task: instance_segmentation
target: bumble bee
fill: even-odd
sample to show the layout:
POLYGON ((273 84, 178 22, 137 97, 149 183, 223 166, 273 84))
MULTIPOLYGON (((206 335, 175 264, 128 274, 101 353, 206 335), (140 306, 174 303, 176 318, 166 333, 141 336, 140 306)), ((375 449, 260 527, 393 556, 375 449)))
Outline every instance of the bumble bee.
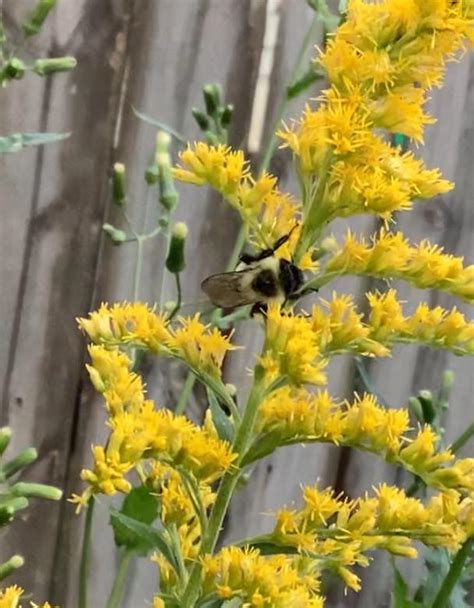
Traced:
POLYGON ((230 308, 253 304, 255 311, 262 309, 268 304, 274 302, 283 302, 290 299, 303 287, 304 279, 302 271, 293 263, 285 259, 279 259, 274 255, 277 250, 288 241, 291 232, 278 239, 272 247, 262 250, 257 255, 244 254, 240 256, 240 263, 235 271, 211 275, 202 282, 201 287, 215 305, 225 308, 230 308))

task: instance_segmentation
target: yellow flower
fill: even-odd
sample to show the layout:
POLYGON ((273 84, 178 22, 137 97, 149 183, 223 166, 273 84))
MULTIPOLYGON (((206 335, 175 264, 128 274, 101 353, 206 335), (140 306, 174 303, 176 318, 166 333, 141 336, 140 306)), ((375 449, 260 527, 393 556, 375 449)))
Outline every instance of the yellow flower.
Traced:
POLYGON ((169 335, 166 318, 162 315, 156 313, 144 303, 137 302, 130 304, 126 303, 113 305, 112 308, 103 303, 98 311, 90 313, 89 319, 78 319, 79 327, 87 333, 93 343, 114 346, 121 344, 134 344, 141 345, 156 353, 160 352, 169 335))
POLYGON ((324 600, 317 594, 318 578, 315 566, 296 558, 282 555, 262 556, 259 551, 251 548, 245 549, 230 546, 224 548, 214 556, 206 555, 202 558, 203 566, 203 587, 205 595, 215 593, 222 599, 237 596, 243 599, 246 606, 253 607, 271 606, 277 608, 284 608, 288 606, 298 606, 322 608, 324 600))
POLYGON ((263 353, 259 360, 259 365, 265 370, 267 383, 271 383, 279 377, 285 378, 289 383, 297 385, 308 383, 317 384, 324 384, 326 380, 323 371, 327 362, 321 357, 317 342, 317 337, 311 326, 311 322, 303 317, 283 312, 279 305, 272 305, 268 309, 265 326, 266 332, 263 353))
POLYGON ((474 265, 463 267, 463 258, 444 253, 441 247, 422 241, 416 246, 411 246, 400 232, 393 234, 382 230, 369 246, 363 239, 357 240, 349 233, 338 252, 329 260, 325 270, 331 274, 360 274, 383 278, 399 278, 405 280, 422 289, 438 289, 450 293, 468 301, 474 301, 474 265))
POLYGON ((93 446, 94 466, 94 470, 83 469, 81 473, 81 479, 89 484, 91 493, 102 493, 106 495, 112 495, 118 492, 128 493, 131 488, 131 483, 123 477, 133 466, 134 462, 121 462, 119 454, 115 452, 107 453, 102 446, 93 446))
MULTIPOLYGON (((25 592, 19 586, 14 585, 8 587, 5 589, 0 591, 0 608, 21 608, 19 603, 21 595, 25 592)), ((31 601, 30 603, 31 608, 54 608, 49 602, 39 605, 31 601)))
POLYGON ((91 345, 88 350, 92 360, 91 364, 85 365, 96 390, 104 395, 108 411, 113 416, 120 412, 139 408, 144 400, 144 389, 142 381, 138 375, 131 371, 132 363, 126 355, 116 350, 109 350, 103 346, 91 345))
POLYGON ((320 347, 322 352, 328 355, 332 355, 347 351, 354 351, 367 356, 385 356, 389 354, 389 350, 378 338, 372 339, 370 327, 362 321, 363 315, 357 312, 354 305, 352 296, 338 296, 334 291, 331 302, 323 302, 325 309, 314 305, 311 316, 313 329, 319 336, 320 347))
POLYGON ((10 586, 5 589, 0 591, 0 608, 17 608, 19 605, 20 596, 23 594, 23 589, 15 585, 14 586, 10 586))
POLYGON ((208 374, 214 377, 220 377, 220 371, 226 353, 235 348, 230 341, 230 336, 225 336, 216 328, 210 329, 199 321, 199 314, 191 318, 180 318, 180 327, 171 331, 170 337, 167 341, 167 347, 177 356, 183 359, 194 369, 208 374))
POLYGON ((180 153, 180 158, 185 168, 178 168, 173 171, 174 177, 178 180, 198 185, 209 184, 226 197, 235 200, 242 180, 249 175, 248 164, 244 158, 243 152, 239 151, 234 152, 228 147, 221 145, 214 147, 198 141, 193 147, 189 146, 186 150, 180 153))
POLYGON ((297 511, 280 510, 276 515, 276 523, 269 540, 284 546, 289 546, 308 551, 311 559, 315 560, 319 571, 332 570, 343 579, 346 585, 355 590, 360 589, 360 581, 350 568, 355 565, 365 567, 370 564, 364 553, 377 548, 386 550, 393 554, 414 559, 418 554, 412 543, 417 540, 429 545, 439 545, 455 550, 471 533, 472 523, 468 520, 473 508, 472 498, 464 498, 452 490, 434 497, 425 506, 419 499, 408 497, 402 489, 384 484, 375 489, 375 495, 352 500, 340 496, 336 497, 332 489, 321 490, 316 487, 303 487, 303 507, 297 511))
POLYGON ((442 490, 454 488, 460 491, 474 491, 474 459, 455 460, 450 450, 437 451, 439 437, 429 425, 414 435, 409 435, 409 413, 407 409, 387 409, 380 406, 373 395, 357 396, 352 403, 342 403, 335 401, 326 391, 312 394, 301 388, 285 386, 272 392, 260 405, 256 426, 257 436, 246 462, 257 460, 282 445, 311 442, 329 442, 339 445, 345 445, 376 453, 392 463, 396 463, 422 478, 427 485, 442 490))

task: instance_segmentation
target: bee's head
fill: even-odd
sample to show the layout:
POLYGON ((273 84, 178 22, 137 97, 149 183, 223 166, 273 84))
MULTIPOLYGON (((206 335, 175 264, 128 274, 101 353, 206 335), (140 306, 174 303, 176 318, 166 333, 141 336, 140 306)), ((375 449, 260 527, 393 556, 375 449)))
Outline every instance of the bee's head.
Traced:
POLYGON ((287 298, 291 297, 295 293, 304 285, 304 276, 302 270, 290 261, 283 259, 279 259, 279 272, 281 284, 287 298))

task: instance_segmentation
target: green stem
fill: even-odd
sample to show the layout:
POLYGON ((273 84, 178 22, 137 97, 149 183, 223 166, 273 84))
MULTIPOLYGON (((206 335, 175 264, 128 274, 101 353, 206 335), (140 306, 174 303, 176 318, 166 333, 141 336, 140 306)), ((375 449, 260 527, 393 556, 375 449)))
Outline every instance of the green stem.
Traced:
POLYGON ((176 304, 169 316, 167 321, 171 321, 178 312, 180 310, 182 303, 182 291, 180 278, 180 274, 178 273, 174 273, 175 279, 176 280, 177 298, 176 304))
POLYGON ((87 509, 82 542, 79 576, 79 597, 78 608, 87 608, 87 583, 90 555, 92 524, 95 502, 92 497, 87 505, 87 509))
POLYGON ((465 564, 470 555, 470 551, 474 540, 472 537, 470 539, 466 540, 452 562, 449 570, 433 603, 431 608, 446 608, 448 605, 449 599, 454 588, 462 573, 465 564))
POLYGON ((106 608, 118 608, 121 600, 127 579, 128 571, 129 566, 133 557, 133 552, 126 550, 124 550, 121 555, 118 569, 109 598, 107 603, 106 608))
POLYGON ((188 374, 184 383, 175 411, 175 416, 183 415, 186 409, 187 403, 190 396, 193 388, 196 381, 196 376, 192 372, 188 372, 188 374))
MULTIPOLYGON (((277 144, 277 139, 275 135, 275 131, 279 126, 291 99, 286 89, 284 96, 281 98, 277 108, 276 117, 272 125, 270 138, 263 153, 259 169, 260 174, 267 170, 269 166, 277 144)), ((303 63, 306 57, 306 54, 315 34, 320 17, 316 14, 313 19, 307 32, 304 38, 288 81, 290 83, 294 82, 302 68, 303 63)))
POLYGON ((458 452, 469 440, 474 434, 474 421, 451 445, 451 450, 454 454, 458 452))
POLYGON ((143 259, 143 239, 141 235, 137 239, 137 248, 135 265, 134 278, 133 301, 137 301, 138 299, 140 282, 141 274, 143 259))
MULTIPOLYGON (((253 430, 257 416, 259 405, 262 399, 263 393, 260 380, 256 378, 248 400, 246 408, 233 445, 233 451, 240 455, 234 466, 223 478, 219 487, 215 503, 210 515, 207 528, 202 540, 200 551, 200 555, 211 553, 214 549, 221 529, 222 523, 240 474, 240 464, 251 441, 253 430)), ((191 572, 189 580, 180 604, 180 608, 192 608, 198 596, 201 578, 202 564, 200 560, 196 560, 191 572)))

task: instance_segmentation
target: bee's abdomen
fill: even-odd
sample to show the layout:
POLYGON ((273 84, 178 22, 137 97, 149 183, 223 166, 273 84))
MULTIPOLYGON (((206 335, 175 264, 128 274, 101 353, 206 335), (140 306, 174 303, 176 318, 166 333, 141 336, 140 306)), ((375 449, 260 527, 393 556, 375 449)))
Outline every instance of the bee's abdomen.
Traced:
POLYGON ((267 298, 273 298, 279 295, 279 288, 278 281, 273 271, 268 269, 264 269, 257 274, 253 280, 251 285, 254 290, 263 296, 267 298))

